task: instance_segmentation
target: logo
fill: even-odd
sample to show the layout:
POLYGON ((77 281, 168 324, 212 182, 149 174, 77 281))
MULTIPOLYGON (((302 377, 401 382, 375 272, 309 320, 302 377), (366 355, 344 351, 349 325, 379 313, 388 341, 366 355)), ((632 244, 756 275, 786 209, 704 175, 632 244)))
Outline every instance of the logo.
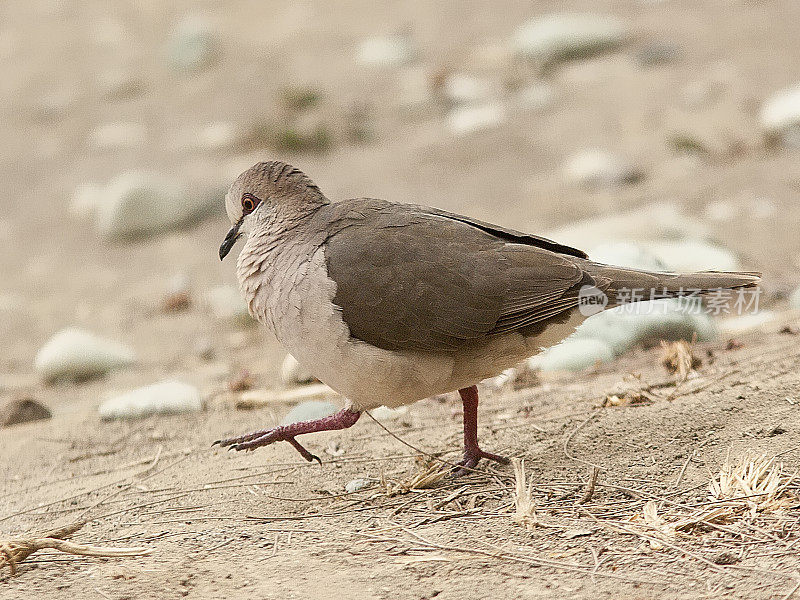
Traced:
POLYGON ((603 311, 607 305, 609 300, 607 295, 597 287, 589 285, 585 285, 580 288, 578 296, 578 309, 583 316, 589 317, 603 311))

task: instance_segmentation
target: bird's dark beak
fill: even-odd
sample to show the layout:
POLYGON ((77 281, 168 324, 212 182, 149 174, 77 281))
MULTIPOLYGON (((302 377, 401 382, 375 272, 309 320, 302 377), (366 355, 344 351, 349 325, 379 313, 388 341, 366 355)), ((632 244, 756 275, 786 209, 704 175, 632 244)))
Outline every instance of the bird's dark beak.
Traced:
POLYGON ((223 260, 228 254, 240 236, 239 229, 241 225, 241 219, 229 231, 225 237, 219 249, 219 254, 220 260, 223 260))

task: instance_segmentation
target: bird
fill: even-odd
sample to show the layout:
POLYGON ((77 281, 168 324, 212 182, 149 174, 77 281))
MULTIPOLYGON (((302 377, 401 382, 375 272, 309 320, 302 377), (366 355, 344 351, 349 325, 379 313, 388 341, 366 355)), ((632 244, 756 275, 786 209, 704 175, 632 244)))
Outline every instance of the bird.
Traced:
POLYGON ((683 274, 644 271, 592 262, 585 252, 558 242, 427 206, 364 198, 331 202, 313 181, 299 169, 280 161, 265 161, 248 168, 231 185, 225 197, 225 209, 232 225, 218 251, 222 261, 240 238, 245 239, 236 264, 238 282, 252 316, 270 330, 285 349, 318 378, 346 399, 344 408, 328 417, 283 425, 213 442, 236 451, 251 450, 281 441, 289 442, 306 461, 320 460, 295 439, 300 435, 352 427, 363 412, 380 406, 399 407, 439 394, 458 391, 463 405, 463 458, 457 465, 459 473, 470 472, 483 458, 506 465, 508 458, 481 449, 477 438, 478 383, 565 339, 593 311, 631 301, 631 289, 649 290, 660 298, 756 287, 760 273, 711 271, 683 274))

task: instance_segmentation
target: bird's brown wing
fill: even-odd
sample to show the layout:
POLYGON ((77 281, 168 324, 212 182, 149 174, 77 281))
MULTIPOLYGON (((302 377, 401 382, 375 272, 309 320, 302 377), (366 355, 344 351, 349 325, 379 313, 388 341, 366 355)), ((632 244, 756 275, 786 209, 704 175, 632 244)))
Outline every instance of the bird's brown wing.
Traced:
POLYGON ((450 352, 488 335, 526 328, 575 307, 579 286, 595 282, 581 267, 581 258, 554 253, 541 245, 555 243, 481 223, 475 224, 468 219, 411 205, 400 205, 365 199, 330 205, 327 230, 332 233, 324 244, 328 273, 337 286, 333 303, 339 307, 353 337, 384 349, 450 352))

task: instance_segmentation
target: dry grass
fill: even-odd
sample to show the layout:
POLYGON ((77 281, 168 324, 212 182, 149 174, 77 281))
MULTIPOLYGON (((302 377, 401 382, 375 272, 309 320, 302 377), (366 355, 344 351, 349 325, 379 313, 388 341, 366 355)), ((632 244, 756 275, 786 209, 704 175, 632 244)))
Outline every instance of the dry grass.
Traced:
POLYGON ((535 528, 539 523, 535 510, 535 502, 533 496, 531 484, 526 484, 526 477, 524 469, 524 460, 517 458, 512 458, 515 480, 515 487, 512 494, 515 510, 511 520, 528 530, 535 528))

